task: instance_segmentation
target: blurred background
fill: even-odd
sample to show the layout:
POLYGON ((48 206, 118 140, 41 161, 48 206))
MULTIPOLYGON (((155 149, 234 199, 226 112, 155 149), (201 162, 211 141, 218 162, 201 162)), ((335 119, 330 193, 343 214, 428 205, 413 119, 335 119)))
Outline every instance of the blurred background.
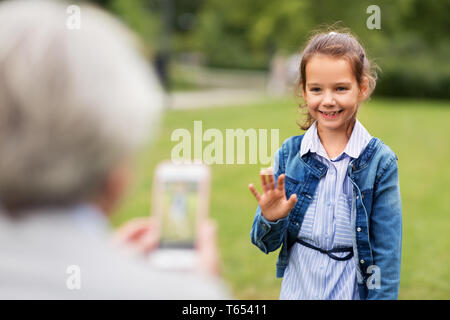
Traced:
MULTIPOLYGON (((225 133, 226 128, 280 129, 280 144, 289 136, 303 134, 296 124, 301 118, 291 83, 295 76, 296 56, 312 32, 322 27, 335 26, 349 28, 361 41, 369 56, 381 69, 374 96, 360 108, 359 119, 372 135, 381 139, 398 154, 403 211, 403 242, 400 299, 450 299, 450 234, 450 209, 447 202, 450 197, 450 131, 448 123, 450 119, 450 0, 353 1, 305 0, 91 0, 70 3, 90 2, 109 11, 134 30, 143 41, 143 51, 157 71, 168 94, 166 104, 167 111, 157 139, 141 152, 137 162, 138 170, 132 187, 112 221, 116 226, 133 217, 149 215, 150 196, 154 171, 158 162, 169 159, 176 143, 169 139, 176 128, 185 128, 193 133, 193 120, 202 120, 203 129, 216 128, 225 133), (374 4, 380 7, 381 28, 370 30, 365 23, 372 14, 365 11, 374 4)), ((262 164, 211 165, 212 179, 210 216, 218 222, 218 239, 223 275, 237 299, 278 299, 281 281, 274 276, 277 251, 266 256, 251 244, 249 235, 257 203, 246 187, 251 182, 259 184, 258 174, 262 164)))

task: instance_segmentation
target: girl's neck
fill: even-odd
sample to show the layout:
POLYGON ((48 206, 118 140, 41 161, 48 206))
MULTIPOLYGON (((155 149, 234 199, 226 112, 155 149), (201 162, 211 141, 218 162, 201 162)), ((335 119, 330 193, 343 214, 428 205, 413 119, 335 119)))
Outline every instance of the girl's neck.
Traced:
POLYGON ((345 124, 345 127, 334 130, 323 128, 317 122, 317 132, 320 140, 322 144, 330 159, 334 158, 343 152, 351 136, 354 126, 356 122, 356 118, 352 119, 352 120, 345 124))

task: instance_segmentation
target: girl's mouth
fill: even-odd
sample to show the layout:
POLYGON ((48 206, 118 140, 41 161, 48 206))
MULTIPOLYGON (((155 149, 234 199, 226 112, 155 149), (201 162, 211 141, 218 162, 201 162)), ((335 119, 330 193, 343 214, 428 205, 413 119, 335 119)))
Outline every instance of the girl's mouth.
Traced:
POLYGON ((326 112, 318 111, 322 114, 323 118, 328 119, 336 119, 343 110, 338 110, 340 111, 332 112, 326 112))

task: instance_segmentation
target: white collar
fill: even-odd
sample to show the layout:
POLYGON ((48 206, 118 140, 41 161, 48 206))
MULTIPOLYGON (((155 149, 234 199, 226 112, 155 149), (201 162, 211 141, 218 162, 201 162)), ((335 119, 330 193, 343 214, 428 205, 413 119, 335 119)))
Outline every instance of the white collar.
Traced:
MULTIPOLYGON (((369 133, 359 121, 357 118, 350 138, 343 152, 352 158, 358 158, 361 153, 366 146, 368 144, 372 137, 369 133)), ((328 158, 327 154, 321 142, 317 133, 317 122, 316 120, 306 132, 302 141, 300 152, 300 156, 302 156, 310 151, 319 155, 323 157, 328 158)))

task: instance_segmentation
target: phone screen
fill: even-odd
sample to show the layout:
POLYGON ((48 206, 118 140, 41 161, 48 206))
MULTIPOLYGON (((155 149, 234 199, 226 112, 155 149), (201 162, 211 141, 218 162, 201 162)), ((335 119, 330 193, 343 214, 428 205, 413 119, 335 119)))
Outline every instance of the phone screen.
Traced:
POLYGON ((152 253, 149 258, 152 265, 164 269, 194 269, 198 262, 198 253, 195 247, 197 236, 197 226, 208 217, 209 205, 210 177, 210 168, 201 164, 176 164, 166 161, 159 164, 155 172, 154 183, 152 189, 152 214, 160 225, 160 248, 152 253))
POLYGON ((190 181, 170 181, 164 183, 162 198, 162 218, 160 247, 165 248, 194 248, 196 232, 196 222, 198 206, 198 183, 190 181))

